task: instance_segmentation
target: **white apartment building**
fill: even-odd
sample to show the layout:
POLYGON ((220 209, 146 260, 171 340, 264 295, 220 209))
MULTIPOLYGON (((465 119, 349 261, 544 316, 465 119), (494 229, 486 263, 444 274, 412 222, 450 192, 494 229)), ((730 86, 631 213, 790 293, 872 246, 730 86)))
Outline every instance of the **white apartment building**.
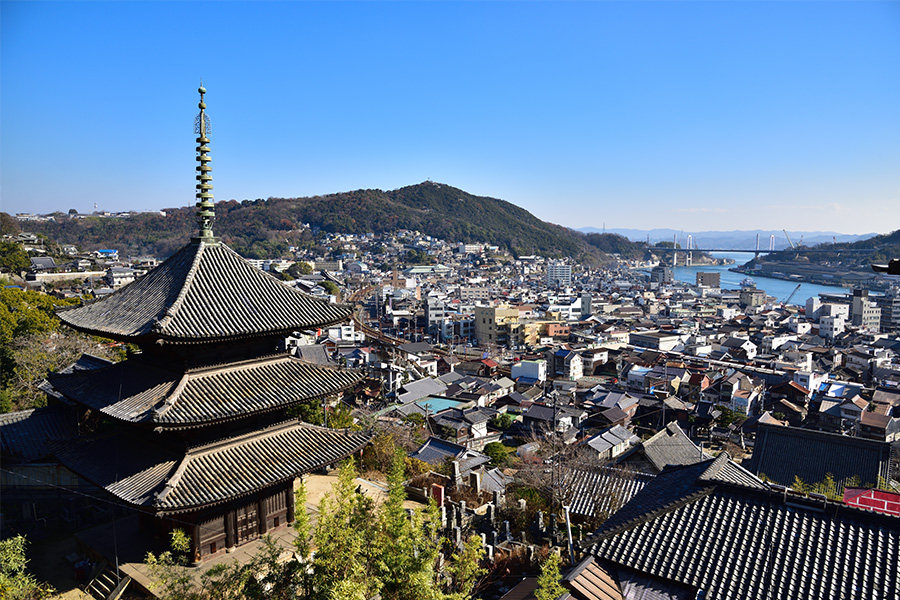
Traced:
POLYGON ((868 290, 854 290, 851 305, 851 324, 866 330, 876 333, 880 331, 881 309, 868 298, 868 290))
POLYGON ((546 282, 548 286, 555 287, 567 287, 571 286, 572 280, 572 269, 571 265, 559 262, 549 262, 546 268, 546 282))

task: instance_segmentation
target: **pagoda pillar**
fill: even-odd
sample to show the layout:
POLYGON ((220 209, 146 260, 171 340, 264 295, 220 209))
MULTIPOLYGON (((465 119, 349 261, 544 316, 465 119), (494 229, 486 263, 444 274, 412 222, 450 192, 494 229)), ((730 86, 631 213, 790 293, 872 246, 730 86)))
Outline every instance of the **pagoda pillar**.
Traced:
POLYGON ((260 536, 264 535, 267 531, 267 498, 263 494, 258 501, 258 529, 260 536))
MULTIPOLYGON (((295 507, 294 502, 295 500, 293 491, 292 486, 289 485, 285 492, 285 501, 287 509, 286 516, 286 522, 290 524, 294 522, 295 518, 295 507)), ((305 510, 305 506, 301 508, 305 510)))
POLYGON ((237 519, 235 510, 231 509, 226 512, 224 516, 224 520, 226 540, 226 551, 231 552, 236 548, 236 523, 237 519))

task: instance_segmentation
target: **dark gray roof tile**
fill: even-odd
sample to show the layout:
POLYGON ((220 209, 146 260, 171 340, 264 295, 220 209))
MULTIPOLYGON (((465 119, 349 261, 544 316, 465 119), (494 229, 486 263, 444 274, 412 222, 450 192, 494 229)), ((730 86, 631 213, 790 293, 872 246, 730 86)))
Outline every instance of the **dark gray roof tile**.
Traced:
POLYGON ((680 465, 693 464, 700 461, 706 460, 710 457, 702 452, 700 448, 693 443, 674 421, 642 444, 642 450, 644 454, 658 470, 662 470, 666 465, 680 465))
POLYGON ((758 428, 753 452, 747 468, 754 474, 761 475, 778 484, 791 486, 796 476, 806 484, 820 483, 830 473, 841 488, 846 478, 857 477, 862 485, 873 485, 879 483, 879 477, 889 480, 891 447, 890 443, 831 433, 776 425, 761 424, 758 428))
MULTIPOLYGON (((699 494, 688 489, 682 501, 673 503, 662 510, 612 529, 603 529, 588 545, 589 554, 645 574, 704 590, 707 598, 726 600, 751 600, 769 598, 845 598, 849 599, 894 598, 900 594, 900 519, 836 505, 824 511, 816 502, 795 499, 786 503, 780 494, 730 486, 716 486, 699 494)), ((641 504, 649 486, 631 502, 641 504)), ((678 468, 684 471, 698 468, 694 465, 678 468)))
POLYGON ((51 450, 46 443, 50 440, 65 439, 75 434, 77 424, 73 413, 60 405, 4 414, 0 414, 0 454, 7 460, 35 461, 50 456, 51 450))
POLYGON ((86 479, 104 488, 125 502, 158 512, 167 513, 189 510, 222 502, 289 480, 301 474, 345 458, 365 445, 371 437, 369 433, 327 429, 295 422, 286 422, 263 430, 190 449, 183 454, 155 443, 152 437, 122 432, 59 447, 55 453, 63 464, 86 479))
POLYGON ((139 280, 98 301, 59 311, 60 320, 75 329, 121 340, 161 339, 177 342, 193 342, 276 334, 303 328, 321 327, 348 319, 351 307, 327 303, 292 288, 251 265, 224 244, 192 242, 139 280))
POLYGON ((630 501, 655 476, 618 468, 602 467, 594 470, 573 469, 564 474, 563 496, 565 502, 570 505, 572 514, 589 518, 597 516, 613 514, 630 501))
POLYGON ((279 355, 258 360, 179 373, 133 359, 101 369, 51 376, 50 380, 54 387, 67 398, 124 421, 169 426, 190 426, 237 418, 328 395, 351 387, 361 380, 362 374, 356 371, 313 365, 286 355, 279 355))

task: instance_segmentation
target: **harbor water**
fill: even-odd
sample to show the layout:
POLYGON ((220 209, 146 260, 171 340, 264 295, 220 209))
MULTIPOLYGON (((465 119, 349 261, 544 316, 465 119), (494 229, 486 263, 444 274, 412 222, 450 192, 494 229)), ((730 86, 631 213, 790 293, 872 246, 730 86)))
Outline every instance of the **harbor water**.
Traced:
MULTIPOLYGON (((786 299, 793 291, 799 282, 800 287, 791 300, 790 304, 804 305, 807 299, 824 293, 831 294, 848 294, 852 293, 850 289, 846 288, 757 276, 752 276, 757 288, 764 290, 766 294, 773 297, 780 302, 786 299)), ((705 265, 685 267, 675 267, 674 274, 676 281, 695 284, 697 272, 719 272, 721 289, 740 289, 740 282, 745 279, 748 275, 729 271, 730 268, 744 264, 753 258, 753 253, 711 253, 716 259, 729 258, 734 260, 735 264, 723 265, 705 265)))

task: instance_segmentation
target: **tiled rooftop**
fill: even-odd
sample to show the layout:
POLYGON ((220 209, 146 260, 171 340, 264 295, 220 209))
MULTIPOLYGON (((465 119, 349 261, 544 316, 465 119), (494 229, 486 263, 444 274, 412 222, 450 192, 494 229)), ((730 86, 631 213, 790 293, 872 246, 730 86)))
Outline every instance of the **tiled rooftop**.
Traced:
POLYGON ((293 289, 251 265, 225 245, 193 241, 144 277, 100 300, 80 306, 59 311, 60 319, 75 329, 120 340, 135 341, 161 339, 176 342, 193 342, 287 333, 297 329, 322 327, 347 319, 352 311, 348 306, 331 304, 293 289))
POLYGON ((286 422, 267 429, 189 449, 186 453, 155 443, 150 438, 122 432, 68 444, 57 449, 56 454, 63 464, 129 504, 149 507, 162 512, 176 512, 233 499, 287 480, 336 461, 356 451, 368 442, 370 433, 328 429, 294 422, 286 422))
POLYGON ((50 377, 52 385, 66 397, 120 420, 166 426, 189 426, 241 417, 290 405, 297 402, 321 397, 353 386, 363 377, 359 372, 309 364, 301 360, 282 355, 254 361, 180 373, 149 365, 133 359, 99 369, 50 377))

